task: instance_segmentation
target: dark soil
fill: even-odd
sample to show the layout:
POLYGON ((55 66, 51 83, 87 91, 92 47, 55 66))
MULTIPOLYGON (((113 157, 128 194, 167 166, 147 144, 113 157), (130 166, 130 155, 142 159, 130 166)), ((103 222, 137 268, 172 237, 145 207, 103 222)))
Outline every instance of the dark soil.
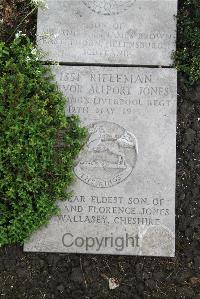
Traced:
POLYGON ((15 37, 15 33, 18 31, 23 31, 23 33, 25 33, 33 40, 35 39, 36 25, 36 18, 37 12, 32 10, 34 9, 33 8, 30 4, 29 5, 30 1, 24 0, 0 0, 0 40, 3 41, 7 42, 11 40, 15 37))
MULTIPOLYGON (((189 298, 200 299, 200 141, 200 86, 193 87, 191 91, 186 88, 184 77, 179 74, 178 106, 177 141, 177 179, 176 202, 176 258, 164 258, 109 256, 65 254, 24 253, 22 247, 18 246, 0 248, 0 297, 8 299, 38 299, 63 298, 67 299, 100 298, 138 299, 143 298, 189 298), (120 286, 114 290, 109 290, 108 278, 115 278, 119 280, 120 286)), ((3 23, 1 29, 1 38, 7 40, 14 32, 17 26, 30 11, 30 6, 25 5, 23 0, 0 1, 0 21, 3 17, 3 23)), ((31 14, 18 28, 32 37, 35 32, 35 14, 31 14)))

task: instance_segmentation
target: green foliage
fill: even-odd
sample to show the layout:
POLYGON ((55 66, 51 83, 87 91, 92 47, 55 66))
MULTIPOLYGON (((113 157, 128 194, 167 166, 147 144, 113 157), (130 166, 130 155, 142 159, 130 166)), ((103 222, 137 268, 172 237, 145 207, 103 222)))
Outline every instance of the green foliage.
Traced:
POLYGON ((194 83, 199 83, 200 79, 200 0, 184 0, 180 2, 180 8, 178 16, 178 47, 176 52, 174 55, 175 65, 179 71, 186 75, 186 78, 189 85, 196 84, 194 83))
POLYGON ((30 235, 42 225, 47 223, 50 218, 59 211, 55 201, 66 199, 69 195, 67 188, 73 180, 73 171, 74 161, 84 142, 86 135, 86 130, 82 128, 76 116, 66 117, 64 113, 65 100, 53 80, 50 68, 43 66, 39 61, 37 51, 26 37, 19 35, 8 48, 4 43, 0 43, 0 246, 19 242, 23 243, 30 235), (62 141, 57 139, 62 134, 62 141))

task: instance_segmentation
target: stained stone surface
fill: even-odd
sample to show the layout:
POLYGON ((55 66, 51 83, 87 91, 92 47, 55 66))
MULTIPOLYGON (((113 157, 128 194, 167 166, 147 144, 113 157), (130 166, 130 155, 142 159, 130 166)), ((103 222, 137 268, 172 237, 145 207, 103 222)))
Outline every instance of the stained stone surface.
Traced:
POLYGON ((68 99, 66 106, 66 115, 73 114, 78 114, 89 131, 88 141, 79 156, 74 171, 76 180, 73 186, 74 194, 69 201, 58 203, 61 209, 60 215, 52 218, 49 225, 33 235, 30 240, 25 246, 25 251, 60 252, 69 252, 103 254, 143 255, 152 256, 174 256, 175 210, 175 180, 176 158, 176 115, 177 93, 177 75, 175 69, 121 67, 61 66, 53 68, 59 85, 68 99))
POLYGON ((177 0, 125 0, 121 1, 105 0, 70 0, 47 0, 48 9, 39 9, 38 20, 38 44, 44 51, 48 53, 44 60, 50 60, 63 62, 82 63, 144 65, 160 65, 167 66, 171 64, 171 52, 175 50, 176 34, 176 21, 174 16, 177 14, 177 0))

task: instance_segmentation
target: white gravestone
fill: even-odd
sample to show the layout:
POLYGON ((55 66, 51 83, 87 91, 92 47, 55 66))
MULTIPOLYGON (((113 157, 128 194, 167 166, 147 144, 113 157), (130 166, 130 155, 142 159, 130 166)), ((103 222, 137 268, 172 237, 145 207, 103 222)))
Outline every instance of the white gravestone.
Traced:
POLYGON ((176 37, 176 28, 177 0, 109 0, 47 0, 48 9, 40 9, 38 16, 38 46, 47 53, 45 60, 50 60, 68 63, 85 63, 129 65, 157 65, 168 66, 172 63, 171 54, 175 49, 176 37))
POLYGON ((73 114, 78 114, 88 129, 89 134, 87 143, 78 158, 74 171, 76 178, 73 188, 74 194, 69 201, 58 203, 61 210, 60 215, 51 218, 50 224, 34 234, 25 246, 26 251, 58 252, 159 256, 174 256, 175 248, 175 183, 176 161, 176 128, 177 76, 176 71, 172 69, 121 67, 61 66, 54 68, 58 84, 68 98, 68 102, 66 106, 66 115, 73 114))

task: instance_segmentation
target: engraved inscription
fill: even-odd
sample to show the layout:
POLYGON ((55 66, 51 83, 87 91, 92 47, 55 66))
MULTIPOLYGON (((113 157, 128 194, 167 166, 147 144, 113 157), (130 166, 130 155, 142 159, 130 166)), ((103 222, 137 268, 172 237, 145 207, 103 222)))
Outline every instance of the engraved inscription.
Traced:
POLYGON ((48 54, 43 57, 47 60, 74 63, 84 63, 128 65, 160 65, 167 66, 171 65, 171 53, 175 50, 176 38, 176 22, 174 16, 177 10, 177 0, 150 0, 146 1, 136 0, 61 0, 57 1, 53 0, 46 0, 48 6, 48 10, 43 10, 39 9, 38 17, 37 42, 40 48, 48 54))
MULTIPOLYGON (((74 173, 77 178, 72 187, 73 193, 71 197, 57 203, 60 210, 59 214, 52 218, 48 226, 36 233, 26 246, 26 250, 102 254, 144 255, 151 256, 174 256, 175 222, 174 212, 175 192, 176 140, 176 104, 177 100, 176 71, 168 68, 152 68, 96 66, 51 66, 59 86, 66 98, 65 113, 66 117, 75 114, 79 115, 82 124, 88 128, 88 138, 75 164, 74 173)), ((63 139, 66 131, 60 130, 56 137, 55 150, 67 146, 63 139)))
POLYGON ((107 188, 118 184, 126 179, 131 173, 136 164, 138 149, 137 141, 135 136, 117 124, 110 122, 103 121, 91 124, 88 128, 89 134, 89 139, 84 149, 80 155, 78 163, 74 170, 76 176, 87 184, 99 188, 107 188))
POLYGON ((129 9, 133 4, 136 0, 128 1, 122 0, 124 1, 106 0, 83 0, 83 2, 90 10, 99 14, 106 15, 114 15, 119 14, 129 9))

